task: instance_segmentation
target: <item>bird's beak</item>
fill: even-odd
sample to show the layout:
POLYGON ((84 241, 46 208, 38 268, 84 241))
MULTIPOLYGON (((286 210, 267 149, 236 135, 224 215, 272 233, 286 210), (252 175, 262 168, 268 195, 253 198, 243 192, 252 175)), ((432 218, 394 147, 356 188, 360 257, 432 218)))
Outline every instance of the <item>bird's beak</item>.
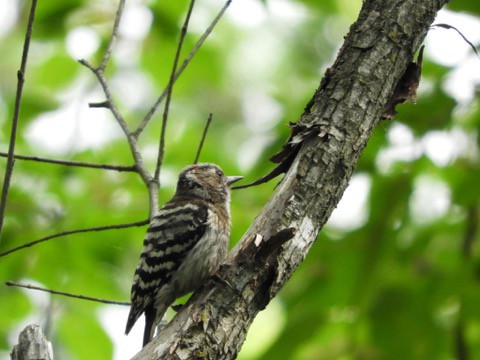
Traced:
POLYGON ((227 179, 227 185, 230 185, 244 178, 242 177, 244 176, 228 176, 226 177, 227 179))

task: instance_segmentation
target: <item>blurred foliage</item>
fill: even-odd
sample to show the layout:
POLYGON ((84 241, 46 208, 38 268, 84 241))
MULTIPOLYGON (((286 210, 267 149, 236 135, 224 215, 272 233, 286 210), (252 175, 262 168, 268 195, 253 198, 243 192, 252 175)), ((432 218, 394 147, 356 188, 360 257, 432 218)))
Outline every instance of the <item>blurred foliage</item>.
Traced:
MULTIPOLYGON (((361 201, 362 194, 355 194, 346 207, 338 206, 338 221, 327 224, 304 262, 275 300, 255 321, 239 359, 460 359, 458 349, 464 347, 471 359, 480 358, 480 327, 479 162, 480 98, 477 90, 462 101, 448 85, 448 80, 463 61, 450 68, 429 58, 429 39, 418 103, 399 106, 397 119, 379 124, 356 170, 368 180, 366 201, 353 216, 366 219, 348 226, 348 208, 361 201)), ((250 0, 248 13, 236 1, 177 83, 173 93, 160 198, 162 204, 172 195, 178 171, 193 160, 208 113, 215 116, 200 160, 219 163, 228 174, 243 174, 248 181, 257 178, 273 167, 267 160, 281 145, 288 135, 288 122, 298 119, 360 9, 361 1, 250 0)), ((104 109, 87 109, 88 102, 103 101, 103 96, 93 76, 75 60, 82 56, 97 64, 106 46, 117 1, 76 0, 62 3, 52 0, 39 1, 26 79, 17 143, 17 154, 102 163, 132 165, 129 149, 112 118, 104 109)), ((0 251, 64 230, 144 220, 148 215, 147 190, 135 174, 16 161, 0 251)), ((0 279, 33 283, 54 289, 127 302, 133 273, 146 228, 132 228, 62 237, 0 258, 0 279)), ((187 2, 150 1, 127 2, 125 22, 108 68, 112 91, 131 127, 137 126, 166 84, 187 2)), ((21 328, 34 321, 43 325, 53 343, 56 357, 74 359, 114 357, 114 342, 123 342, 123 324, 108 335, 100 318, 106 306, 5 287, 0 292, 0 357, 8 354, 21 328)), ((0 30, 0 151, 7 151, 17 78, 29 2, 8 0, 0 5, 10 18, 0 30)), ((276 181, 233 194, 233 246, 270 197, 276 181)), ((199 1, 185 42, 184 57, 222 5, 221 1, 199 1)), ((148 167, 154 168, 161 118, 160 111, 142 134, 141 145, 148 167)), ((451 3, 452 11, 479 15, 480 7, 477 0, 451 3)), ((5 171, 5 161, 0 161, 0 174, 5 171)), ((461 30, 463 24, 451 24, 461 30)))

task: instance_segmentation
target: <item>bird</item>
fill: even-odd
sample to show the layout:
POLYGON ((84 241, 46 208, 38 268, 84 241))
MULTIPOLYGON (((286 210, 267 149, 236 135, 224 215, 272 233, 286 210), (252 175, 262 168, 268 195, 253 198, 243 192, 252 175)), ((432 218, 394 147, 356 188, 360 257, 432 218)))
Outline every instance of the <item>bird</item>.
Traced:
POLYGON ((226 176, 218 165, 210 163, 198 163, 186 167, 180 172, 174 196, 152 217, 144 239, 142 252, 135 271, 131 293, 131 306, 126 325, 125 335, 127 335, 141 315, 145 314, 145 324, 143 340, 143 347, 151 341, 157 327, 169 306, 178 298, 196 290, 219 268, 227 253, 231 227, 230 204, 230 190, 229 185, 243 178, 242 176, 226 176))

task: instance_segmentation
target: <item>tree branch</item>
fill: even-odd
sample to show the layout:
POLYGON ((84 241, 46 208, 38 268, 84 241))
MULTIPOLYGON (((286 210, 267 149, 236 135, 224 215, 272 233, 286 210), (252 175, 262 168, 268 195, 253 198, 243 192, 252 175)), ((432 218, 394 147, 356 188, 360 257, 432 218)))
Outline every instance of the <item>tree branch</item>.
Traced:
POLYGON ((30 247, 34 246, 40 243, 56 238, 74 234, 90 232, 94 232, 133 227, 143 226, 149 223, 149 219, 146 220, 129 223, 103 226, 88 228, 66 231, 59 233, 47 236, 34 241, 29 242, 1 253, 0 254, 0 258, 14 252, 30 247))
POLYGON ((98 68, 103 72, 105 71, 108 62, 111 56, 116 39, 118 35, 118 32, 120 21, 121 20, 125 4, 125 0, 120 0, 117 9, 116 13, 113 27, 111 35, 108 43, 107 48, 103 56, 100 64, 98 68))
MULTIPOLYGON (((193 58, 198 52, 200 48, 211 33, 219 21, 223 16, 225 12, 230 5, 232 0, 228 0, 213 20, 209 26, 204 33, 197 42, 189 54, 185 59, 180 67, 176 72, 173 79, 173 85, 179 77, 189 64, 193 58)), ((168 92, 168 85, 163 91, 155 103, 150 109, 138 127, 134 132, 135 137, 138 137, 143 131, 153 116, 164 99, 168 92)))
POLYGON ((53 290, 40 287, 29 284, 24 284, 18 283, 11 281, 5 281, 5 285, 9 286, 25 288, 27 289, 45 292, 47 292, 51 294, 74 298, 78 299, 91 301, 105 304, 116 305, 129 306, 132 304, 129 302, 123 302, 115 301, 87 296, 79 294, 74 294, 66 292, 53 290))
POLYGON ((160 133, 159 147, 157 159, 157 163, 154 175, 154 179, 159 185, 159 180, 161 167, 163 162, 164 154, 165 142, 166 128, 168 119, 169 109, 174 84, 175 80, 175 75, 184 41, 187 34, 188 26, 195 2, 195 0, 191 0, 187 12, 181 31, 174 59, 169 81, 167 88, 167 92, 165 105, 162 119, 161 134, 160 133))
POLYGON ((334 64, 317 90, 313 100, 313 106, 302 115, 298 125, 310 131, 313 126, 327 130, 301 139, 301 146, 285 176, 260 214, 227 259, 227 263, 216 276, 197 292, 156 338, 139 352, 134 359, 175 359, 194 358, 199 354, 208 359, 234 359, 244 341, 248 329, 254 318, 278 292, 305 257, 342 195, 373 130, 378 123, 384 107, 424 38, 437 12, 448 0, 426 0, 421 2, 414 0, 365 0, 357 21, 352 26, 334 64), (258 256, 255 261, 250 260, 248 250, 256 239, 274 239, 281 229, 296 228, 292 238, 275 251, 258 256))
POLYGON ((143 161, 139 152, 137 148, 136 140, 132 137, 127 123, 114 101, 109 87, 102 68, 96 68, 92 65, 85 59, 80 59, 78 62, 90 70, 96 77, 107 99, 104 103, 109 105, 105 106, 109 109, 122 130, 126 136, 129 143, 130 147, 132 153, 136 164, 140 163, 142 166, 139 166, 139 172, 145 182, 150 182, 150 177, 147 171, 143 169, 143 161))
MULTIPOLYGON (((123 166, 104 164, 99 164, 83 162, 64 160, 43 158, 35 156, 14 155, 15 159, 45 163, 67 166, 91 168, 95 169, 110 170, 122 172, 137 172, 136 167, 134 166, 123 166)), ((9 155, 3 152, 0 152, 0 157, 6 157, 9 155)))
POLYGON ((210 113, 207 119, 207 120, 200 142, 196 155, 194 159, 193 164, 195 164, 198 162, 203 146, 209 127, 212 120, 212 113, 210 113))
POLYGON ((11 132, 9 142, 9 147, 6 168, 0 201, 0 243, 2 233, 6 207, 11 178, 13 173, 15 148, 19 118, 21 104, 23 91, 23 87, 25 79, 26 68, 35 15, 36 10, 37 0, 32 0, 23 48, 20 70, 17 73, 17 88, 13 115, 11 132))
POLYGON ((135 163, 135 167, 148 189, 149 199, 149 219, 158 211, 158 190, 159 184, 150 173, 147 169, 144 164, 143 158, 137 144, 137 137, 130 130, 126 121, 115 103, 106 79, 104 73, 112 52, 114 43, 118 34, 118 30, 124 8, 125 0, 120 0, 117 10, 111 36, 106 50, 102 58, 100 65, 96 68, 90 64, 87 60, 81 59, 78 62, 88 68, 96 77, 106 97, 106 101, 99 103, 90 104, 91 107, 99 107, 108 108, 124 133, 126 137, 135 163))

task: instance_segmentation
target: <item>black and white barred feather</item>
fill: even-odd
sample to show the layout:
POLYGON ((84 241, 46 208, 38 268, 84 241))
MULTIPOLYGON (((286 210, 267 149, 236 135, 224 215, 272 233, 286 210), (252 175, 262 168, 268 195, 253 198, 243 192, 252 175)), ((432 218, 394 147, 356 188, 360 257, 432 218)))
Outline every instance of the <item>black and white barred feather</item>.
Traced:
POLYGON ((146 234, 141 255, 135 273, 131 293, 131 307, 126 326, 126 335, 144 312, 146 320, 143 343, 144 347, 152 338, 155 330, 169 306, 178 298, 197 289, 201 285, 216 271, 226 255, 230 233, 230 191, 228 186, 242 177, 226 177, 219 167, 213 164, 204 163, 189 166, 181 172, 174 197, 159 210, 152 220, 146 234))

